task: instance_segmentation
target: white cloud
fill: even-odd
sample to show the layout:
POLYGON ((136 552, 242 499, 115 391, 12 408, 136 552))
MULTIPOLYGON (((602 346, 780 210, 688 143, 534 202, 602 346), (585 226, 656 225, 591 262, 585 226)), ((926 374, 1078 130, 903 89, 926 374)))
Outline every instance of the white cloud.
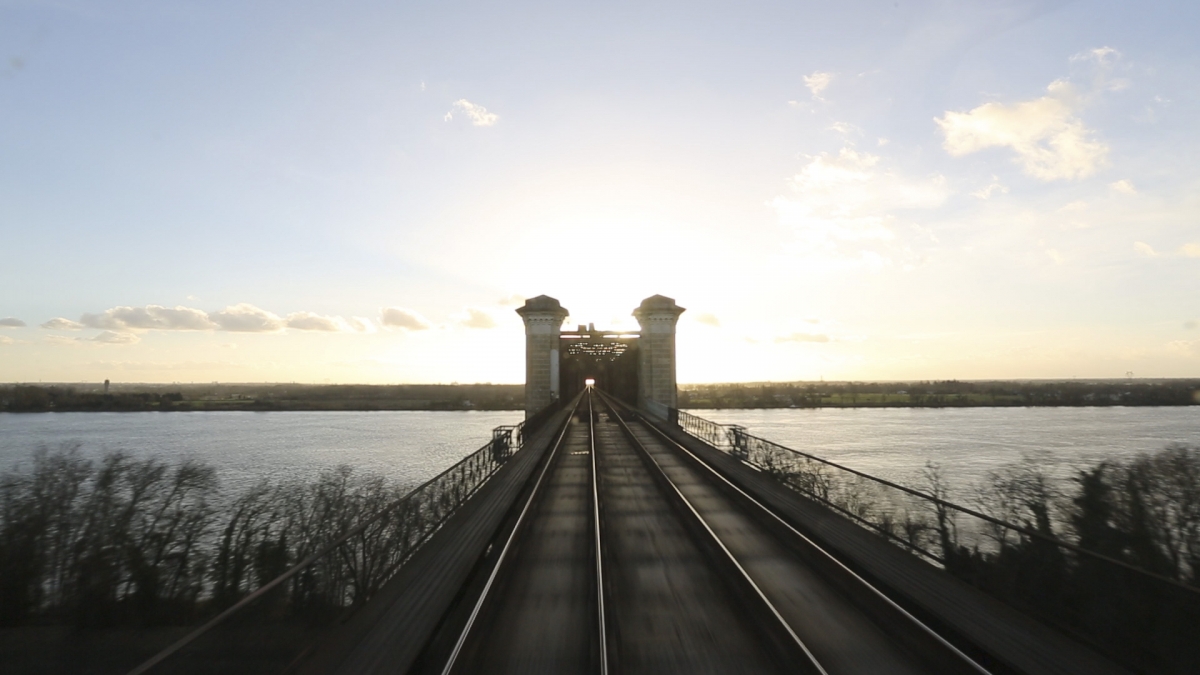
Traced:
POLYGON ((1133 116, 1133 120, 1140 123, 1155 124, 1158 120, 1158 110, 1167 107, 1173 102, 1170 99, 1157 95, 1152 98, 1150 103, 1145 106, 1143 113, 1133 116))
POLYGON ((474 308, 467 308, 465 317, 460 320, 459 324, 464 327, 476 329, 487 329, 494 328, 496 324, 495 320, 487 313, 481 310, 474 308))
POLYGON ((54 345, 62 346, 77 347, 81 347, 81 342, 79 338, 74 338, 56 335, 46 335, 42 337, 42 342, 54 345))
POLYGON ((1120 57, 1120 52, 1113 48, 1105 46, 1077 53, 1070 57, 1070 62, 1093 61, 1100 65, 1108 65, 1120 57))
POLYGON ((285 321, 277 315, 247 303, 242 303, 230 306, 219 312, 212 313, 209 317, 213 323, 222 330, 233 332, 276 332, 282 330, 285 326, 285 321))
POLYGON ((499 300, 498 304, 502 306, 510 306, 519 307, 525 304, 526 298, 519 294, 513 294, 499 300))
POLYGON ((430 323, 419 314, 413 311, 401 308, 392 307, 381 309, 380 322, 383 326, 399 328, 410 330, 425 330, 430 328, 430 323))
POLYGON ((834 77, 834 73, 824 72, 814 72, 812 75, 804 76, 803 80, 807 88, 809 88, 814 98, 822 101, 821 94, 831 83, 834 77))
POLYGON ((370 318, 353 316, 345 320, 350 329, 357 332, 370 333, 374 333, 378 331, 378 326, 370 318))
POLYGON ((41 328, 53 330, 80 330, 86 327, 82 324, 65 318, 58 317, 41 324, 41 328))
POLYGON ((792 194, 775 198, 771 203, 783 223, 793 227, 800 245, 806 256, 840 260, 853 266, 878 269, 890 263, 890 258, 864 247, 884 245, 897 237, 890 224, 894 219, 893 211, 911 209, 930 209, 941 205, 949 195, 944 178, 936 175, 923 180, 911 180, 878 168, 880 157, 845 148, 836 157, 824 153, 812 159, 791 181, 792 194))
POLYGON ((715 327, 719 327, 721 324, 718 317, 711 313, 700 313, 693 318, 699 323, 715 327))
POLYGON ((90 341, 108 344, 133 344, 139 342, 140 338, 136 335, 132 333, 111 331, 104 331, 91 338, 86 339, 90 341))
POLYGON ((995 194, 1006 194, 1010 191, 1008 187, 998 182, 998 178, 993 175, 993 182, 981 189, 970 193, 973 196, 984 200, 988 200, 995 194))
POLYGON ((830 341, 830 337, 824 334, 812 333, 796 332, 788 335, 779 336, 774 339, 776 343, 799 342, 808 342, 825 343, 830 341))
POLYGON ((81 324, 86 327, 120 331, 125 330, 210 330, 215 327, 208 314, 201 310, 179 306, 172 308, 155 305, 143 307, 118 306, 99 314, 84 314, 81 319, 81 324))
POLYGON ((1130 195, 1137 194, 1137 191, 1133 184, 1128 180, 1122 179, 1109 184, 1109 187, 1112 191, 1130 195))
POLYGON ((146 330, 185 331, 275 332, 288 328, 307 331, 342 332, 372 332, 378 329, 372 320, 360 317, 348 319, 336 316, 327 316, 305 311, 291 313, 285 318, 247 303, 240 303, 212 313, 197 309, 180 306, 172 308, 155 305, 140 307, 116 307, 97 314, 84 314, 79 323, 61 317, 52 319, 42 324, 42 328, 53 330, 77 330, 85 328, 96 328, 123 333, 146 330))
POLYGON ((934 118, 945 137, 943 147, 953 156, 962 156, 993 147, 1008 147, 1016 153, 1015 160, 1027 174, 1044 181, 1085 178, 1107 164, 1108 147, 1093 138, 1094 131, 1087 129, 1077 115, 1085 100, 1067 80, 1058 80, 1049 85, 1047 95, 1037 99, 1007 105, 1000 103, 986 103, 967 112, 947 111, 943 118, 934 118))
POLYGON ((1186 243, 1179 247, 1176 252, 1161 253, 1157 251, 1145 242, 1138 241, 1134 243, 1134 249, 1141 254, 1147 257, 1177 257, 1200 258, 1200 243, 1192 242, 1186 243))
POLYGON ((1170 350, 1185 356, 1196 356, 1200 351, 1197 347, 1200 347, 1200 342, 1196 341, 1180 340, 1168 342, 1167 346, 1170 350))
POLYGON ((105 330, 92 337, 71 337, 55 335, 49 335, 43 336, 42 341, 49 344, 73 347, 80 347, 90 342, 105 344, 122 345, 135 344, 141 340, 136 334, 130 332, 105 330))
POLYGON ((498 121, 498 115, 488 112, 485 107, 475 104, 464 98, 454 102, 452 109, 445 114, 444 120, 448 122, 453 120, 453 114, 456 109, 464 113, 471 121, 472 125, 487 127, 494 126, 498 121))
POLYGON ((349 324, 339 317, 324 316, 309 312, 296 312, 288 315, 285 320, 285 325, 289 328, 308 331, 337 332, 350 330, 349 324))
POLYGON ((284 321, 287 328, 307 331, 330 332, 376 332, 376 326, 371 320, 363 317, 352 317, 348 319, 338 316, 325 316, 311 312, 304 311, 288 314, 284 321))
POLYGON ((11 317, 5 318, 0 318, 0 327, 25 327, 27 324, 23 321, 19 319, 11 317))
POLYGON ((852 124, 844 122, 835 122, 828 128, 831 130, 844 135, 856 134, 861 135, 862 133, 862 129, 852 124))
POLYGON ((1055 249, 1051 248, 1045 251, 1048 257, 1056 264, 1062 265, 1065 260, 1061 253, 1055 249))
POLYGON ((1077 200, 1069 203, 1058 209, 1059 212, 1080 212, 1088 209, 1088 202, 1081 200, 1077 200))
POLYGON ((0 335, 0 345, 4 345, 13 344, 16 342, 14 339, 4 335, 0 335))

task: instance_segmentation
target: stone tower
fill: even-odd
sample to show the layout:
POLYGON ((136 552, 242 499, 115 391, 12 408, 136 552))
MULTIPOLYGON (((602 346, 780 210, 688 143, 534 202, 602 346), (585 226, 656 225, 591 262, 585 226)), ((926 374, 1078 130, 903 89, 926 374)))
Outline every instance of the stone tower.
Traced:
POLYGON ((541 295, 527 300, 524 306, 516 310, 524 321, 526 332, 526 358, 525 409, 527 418, 557 399, 560 391, 559 372, 559 345, 561 325, 568 315, 568 311, 562 307, 558 300, 545 295, 541 295))
POLYGON ((676 305, 674 299, 660 295, 655 295, 644 300, 633 313, 641 328, 639 343, 639 373, 638 406, 644 408, 645 401, 649 399, 673 408, 677 407, 675 351, 675 338, 677 319, 686 310, 676 305))

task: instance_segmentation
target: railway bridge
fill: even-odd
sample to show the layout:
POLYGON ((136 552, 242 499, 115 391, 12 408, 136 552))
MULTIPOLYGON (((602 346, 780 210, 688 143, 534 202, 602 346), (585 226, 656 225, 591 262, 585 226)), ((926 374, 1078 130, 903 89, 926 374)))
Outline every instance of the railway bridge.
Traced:
POLYGON ((1163 597, 1192 593, 1128 565, 983 514, 932 493, 887 481, 753 435, 743 427, 715 424, 675 408, 675 326, 682 309, 663 295, 647 298, 635 311, 640 333, 603 331, 590 324, 562 331, 567 312, 554 298, 538 296, 518 310, 526 325, 526 421, 497 429, 491 441, 444 473, 354 528, 152 658, 132 672, 285 672, 305 675, 399 673, 787 673, 831 674, 938 673, 1114 674, 1176 667, 1150 649, 1102 640, 1096 633, 1012 602, 964 572, 966 555, 997 554, 998 531, 1041 543, 1082 564, 1108 564, 1117 580, 1162 586, 1163 597), (245 643, 239 657, 209 657, 255 631, 244 617, 265 601, 282 607, 315 577, 340 574, 334 602, 343 608, 332 622, 302 629, 287 649, 245 643))

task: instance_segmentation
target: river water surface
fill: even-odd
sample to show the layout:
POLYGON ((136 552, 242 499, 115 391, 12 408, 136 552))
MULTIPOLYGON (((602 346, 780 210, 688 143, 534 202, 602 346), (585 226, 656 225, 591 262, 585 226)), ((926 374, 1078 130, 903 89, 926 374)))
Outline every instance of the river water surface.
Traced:
POLYGON ((755 435, 881 477, 916 486, 924 482, 921 476, 926 461, 937 464, 958 495, 993 471, 1026 459, 1037 461, 1049 475, 1062 479, 1073 477, 1077 471, 1103 461, 1128 459, 1142 453, 1152 453, 1174 443, 1200 445, 1200 406, 1180 407, 1016 407, 928 408, 841 408, 765 410, 697 410, 691 412, 716 422, 742 425, 755 435))
POLYGON ((524 417, 521 411, 478 412, 376 411, 223 412, 45 413, 0 413, 0 472, 29 466, 33 450, 42 445, 54 448, 63 444, 81 443, 80 453, 93 458, 110 451, 123 451, 138 457, 155 457, 173 463, 188 457, 216 466, 223 487, 236 490, 260 480, 306 480, 325 470, 345 463, 358 471, 378 473, 407 486, 421 483, 488 442, 495 426, 518 423, 524 417))
MULTIPOLYGON (((29 466, 33 448, 78 442, 87 457, 118 450, 173 462, 188 456, 216 466, 224 487, 236 489, 262 479, 308 479, 324 469, 347 463, 357 470, 381 473, 400 483, 415 486, 487 442, 494 426, 520 422, 520 411, 478 412, 316 412, 62 413, 0 414, 0 472, 29 466)), ((882 477, 917 485, 925 462, 939 463, 956 492, 984 478, 988 472, 1030 456, 1043 464, 1051 474, 1067 479, 1078 468, 1160 449, 1171 443, 1200 444, 1200 406, 1195 407, 786 409, 760 410, 700 410, 692 412, 716 422, 746 426, 751 433, 882 477)))

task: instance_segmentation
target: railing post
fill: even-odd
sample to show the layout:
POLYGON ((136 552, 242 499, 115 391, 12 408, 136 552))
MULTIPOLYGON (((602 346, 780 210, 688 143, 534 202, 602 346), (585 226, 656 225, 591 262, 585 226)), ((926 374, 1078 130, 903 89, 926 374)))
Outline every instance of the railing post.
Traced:
POLYGON ((749 461, 749 434, 746 428, 738 425, 726 425, 727 433, 731 450, 730 454, 745 461, 749 461))
POLYGON ((498 426, 493 431, 493 437, 491 443, 491 453, 492 461, 497 465, 502 464, 511 456, 512 440, 513 432, 515 427, 511 426, 498 426))

